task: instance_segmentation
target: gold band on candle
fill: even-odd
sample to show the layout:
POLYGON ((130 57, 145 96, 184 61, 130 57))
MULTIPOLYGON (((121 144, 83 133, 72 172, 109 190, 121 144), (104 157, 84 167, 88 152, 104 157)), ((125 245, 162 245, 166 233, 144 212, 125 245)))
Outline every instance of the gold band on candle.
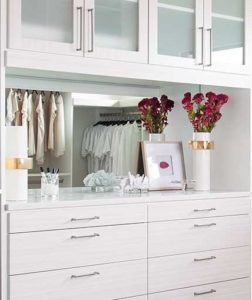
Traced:
POLYGON ((213 150, 214 148, 214 141, 189 141, 189 148, 193 150, 213 150))
POLYGON ((32 169, 33 167, 33 158, 7 158, 5 162, 6 168, 8 170, 19 170, 17 169, 25 170, 32 169))

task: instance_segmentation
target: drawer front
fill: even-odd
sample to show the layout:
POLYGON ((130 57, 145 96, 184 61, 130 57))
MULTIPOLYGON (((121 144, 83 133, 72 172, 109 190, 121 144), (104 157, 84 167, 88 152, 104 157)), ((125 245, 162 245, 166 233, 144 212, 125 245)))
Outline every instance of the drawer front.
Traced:
POLYGON ((150 222, 161 221, 166 220, 185 219, 200 218, 220 216, 236 215, 245 214, 250 214, 250 198, 242 198, 219 199, 203 200, 181 201, 160 204, 150 204, 148 210, 148 218, 150 222))
MULTIPOLYGON (((79 299, 96 300, 108 300, 129 297, 139 295, 147 294, 147 260, 140 260, 142 261, 127 262, 102 265, 91 267, 79 268, 57 271, 44 272, 24 275, 10 276, 10 300, 75 300, 79 299)), ((136 300, 146 300, 146 298, 136 298, 136 300)))
POLYGON ((149 300, 192 300, 198 299, 209 300, 251 300, 250 295, 251 294, 250 287, 250 278, 242 279, 213 284, 196 287, 183 289, 179 290, 154 294, 149 295, 149 300))
POLYGON ((198 219, 149 223, 149 257, 161 256, 207 250, 241 246, 245 246, 250 244, 250 218, 247 214, 243 216, 236 216, 198 219))
POLYGON ((216 282, 241 278, 250 276, 250 247, 243 247, 239 248, 229 249, 214 251, 210 251, 165 257, 150 259, 148 268, 149 272, 149 292, 152 293, 175 289, 183 288, 216 282))
POLYGON ((42 210, 38 210, 14 212, 9 213, 9 233, 36 231, 59 229, 75 228, 110 225, 136 223, 147 222, 147 209, 145 205, 117 205, 113 206, 80 207, 70 208, 48 209, 42 210))
POLYGON ((64 230, 43 232, 10 234, 10 274, 17 274, 58 269, 84 266, 105 263, 138 259, 142 259, 147 257, 147 224, 136 224, 134 225, 128 225, 101 227, 93 228, 64 230))

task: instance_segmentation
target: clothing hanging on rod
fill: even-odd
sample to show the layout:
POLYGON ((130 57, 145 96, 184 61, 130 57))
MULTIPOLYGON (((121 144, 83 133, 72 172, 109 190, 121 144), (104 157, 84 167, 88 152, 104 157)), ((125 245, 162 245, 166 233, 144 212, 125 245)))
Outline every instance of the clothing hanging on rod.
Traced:
MULTIPOLYGON (((102 169, 108 172, 112 172, 116 175, 124 176, 128 175, 129 170, 133 174, 137 174, 138 159, 139 153, 139 143, 141 139, 141 134, 139 126, 140 120, 126 120, 127 114, 124 115, 120 114, 102 114, 102 117, 111 117, 116 118, 120 117, 120 119, 115 120, 99 121, 94 126, 84 129, 83 136, 81 154, 83 158, 87 159, 88 165, 88 173, 92 173, 102 169)), ((137 112, 136 116, 140 114, 137 112)))
POLYGON ((36 110, 38 123, 37 130, 37 144, 36 159, 38 164, 41 165, 44 163, 44 147, 45 129, 44 113, 43 104, 43 97, 42 92, 38 97, 38 104, 36 110))
POLYGON ((26 90, 22 93, 21 89, 15 90, 11 88, 6 100, 6 126, 24 126, 27 128, 28 142, 28 156, 35 156, 38 164, 44 164, 45 154, 49 149, 50 154, 56 157, 62 156, 65 152, 65 133, 64 110, 64 101, 62 96, 59 92, 51 93, 50 97, 49 99, 44 91, 39 92, 34 89, 30 94, 28 90, 26 90))
POLYGON ((57 112, 54 123, 55 123, 54 128, 55 126, 55 132, 54 130, 55 135, 54 154, 55 157, 59 157, 63 155, 65 152, 65 127, 64 108, 64 103, 62 95, 58 93, 58 94, 55 100, 56 104, 56 110, 57 112))

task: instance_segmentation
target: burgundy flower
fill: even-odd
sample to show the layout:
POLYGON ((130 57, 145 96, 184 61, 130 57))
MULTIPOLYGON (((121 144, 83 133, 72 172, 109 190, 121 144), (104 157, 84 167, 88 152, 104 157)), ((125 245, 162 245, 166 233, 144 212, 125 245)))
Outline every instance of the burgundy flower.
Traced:
POLYGON ((205 99, 203 93, 198 93, 191 98, 191 94, 189 93, 184 94, 182 101, 183 108, 187 111, 188 117, 192 125, 195 132, 211 132, 217 122, 221 119, 222 115, 220 111, 223 105, 228 102, 229 97, 224 94, 216 94, 212 92, 208 92, 205 99))
POLYGON ((193 101, 196 103, 200 104, 204 99, 204 95, 202 93, 198 93, 193 97, 193 101))
POLYGON ((149 98, 145 98, 139 102, 138 107, 138 109, 141 114, 141 118, 143 121, 143 125, 148 132, 153 133, 162 133, 166 125, 168 124, 167 119, 168 112, 171 111, 174 106, 174 101, 169 99, 166 95, 162 95, 159 102, 158 97, 149 98))

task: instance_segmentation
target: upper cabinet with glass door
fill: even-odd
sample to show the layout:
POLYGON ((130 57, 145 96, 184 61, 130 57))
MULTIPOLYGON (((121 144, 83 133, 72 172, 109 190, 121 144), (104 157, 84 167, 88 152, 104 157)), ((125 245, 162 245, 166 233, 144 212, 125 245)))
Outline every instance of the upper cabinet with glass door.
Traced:
POLYGON ((85 4, 85 57, 98 58, 140 62, 147 63, 148 59, 148 0, 86 0, 85 4))
POLYGON ((249 31, 250 25, 248 24, 249 20, 252 16, 248 14, 251 12, 251 1, 241 0, 205 0, 204 14, 205 30, 205 46, 204 44, 205 54, 204 63, 206 70, 223 71, 239 73, 248 72, 248 59, 247 55, 249 39, 249 31))
POLYGON ((150 63, 174 66, 197 68, 202 68, 203 64, 203 46, 201 46, 203 42, 203 31, 204 27, 203 12, 203 0, 149 0, 150 9, 149 22, 149 32, 150 36, 149 41, 149 45, 150 63))
POLYGON ((80 50, 82 46, 81 43, 82 41, 80 37, 82 31, 80 27, 82 22, 83 0, 9 0, 8 10, 9 8, 8 29, 8 48, 36 51, 47 53, 52 53, 72 55, 83 55, 80 50))
POLYGON ((9 0, 9 21, 8 48, 38 51, 40 52, 83 56, 126 61, 143 62, 147 63, 148 57, 148 0, 9 0))
POLYGON ((250 0, 150 0, 150 6, 149 27, 150 33, 149 45, 150 53, 150 63, 157 64, 164 64, 174 66, 196 68, 225 72, 243 73, 247 71, 248 59, 247 54, 249 46, 249 18, 252 18, 251 13, 252 12, 250 0))

